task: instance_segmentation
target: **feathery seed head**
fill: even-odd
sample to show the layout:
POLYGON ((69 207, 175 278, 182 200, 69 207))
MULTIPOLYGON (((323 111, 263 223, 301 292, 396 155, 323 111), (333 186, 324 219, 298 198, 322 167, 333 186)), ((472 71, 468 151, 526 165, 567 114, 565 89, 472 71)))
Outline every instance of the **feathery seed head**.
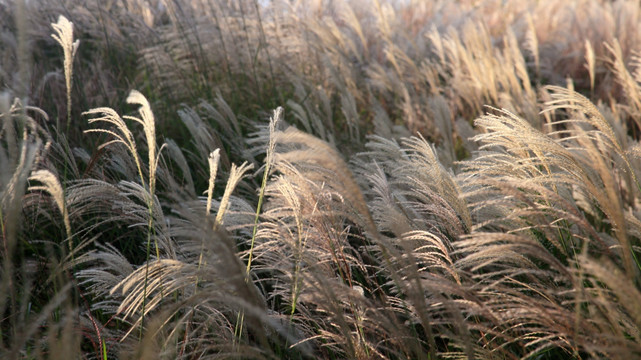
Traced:
POLYGON ((211 208, 211 204, 215 183, 220 155, 220 149, 217 149, 209 154, 208 160, 210 171, 209 181, 208 188, 206 192, 207 193, 207 197, 206 214, 209 215, 211 208))

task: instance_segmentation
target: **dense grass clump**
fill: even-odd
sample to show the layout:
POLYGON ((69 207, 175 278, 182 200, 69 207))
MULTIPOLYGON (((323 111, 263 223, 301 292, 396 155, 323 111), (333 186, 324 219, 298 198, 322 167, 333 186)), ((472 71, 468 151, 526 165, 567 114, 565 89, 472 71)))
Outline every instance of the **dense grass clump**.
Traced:
POLYGON ((627 359, 641 357, 641 9, 634 0, 529 1, 395 1, 391 0, 255 1, 136 0, 110 3, 41 0, 0 2, 0 358, 74 358, 465 359, 627 359))

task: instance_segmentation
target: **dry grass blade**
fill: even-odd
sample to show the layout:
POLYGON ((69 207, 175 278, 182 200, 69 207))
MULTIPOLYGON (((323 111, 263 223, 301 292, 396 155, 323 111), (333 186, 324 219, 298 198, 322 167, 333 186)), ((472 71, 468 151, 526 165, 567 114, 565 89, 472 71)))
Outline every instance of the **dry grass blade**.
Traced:
POLYGON ((586 39, 585 46, 585 51, 586 67, 588 71, 590 82, 590 89, 594 92, 595 84, 595 75, 596 77, 595 70, 596 72, 595 64, 596 60, 595 59, 595 55, 594 50, 591 43, 586 39))

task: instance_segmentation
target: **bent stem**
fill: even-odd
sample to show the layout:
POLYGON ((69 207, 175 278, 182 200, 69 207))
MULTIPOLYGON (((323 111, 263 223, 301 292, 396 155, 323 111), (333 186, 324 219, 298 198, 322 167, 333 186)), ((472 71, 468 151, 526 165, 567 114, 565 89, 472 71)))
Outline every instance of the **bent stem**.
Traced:
MULTIPOLYGON (((273 158, 275 146, 275 137, 274 137, 276 125, 282 116, 283 110, 282 106, 274 110, 272 118, 270 119, 269 132, 269 140, 265 162, 265 166, 261 186, 259 192, 259 196, 253 226, 247 265, 246 267, 245 282, 248 283, 250 275, 253 253, 258 226, 259 218, 261 211, 265 193, 265 189, 273 161, 273 158)), ((240 310, 238 314, 235 329, 235 338, 236 345, 241 341, 244 322, 244 311, 240 310)))

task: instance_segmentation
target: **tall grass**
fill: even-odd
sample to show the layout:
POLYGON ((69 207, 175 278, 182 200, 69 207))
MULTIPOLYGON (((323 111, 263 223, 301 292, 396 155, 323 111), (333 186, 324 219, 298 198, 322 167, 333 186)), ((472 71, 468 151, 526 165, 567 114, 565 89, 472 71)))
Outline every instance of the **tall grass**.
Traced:
POLYGON ((0 222, 2 233, 0 289, 0 358, 172 358, 475 359, 632 358, 641 356, 641 150, 640 5, 633 1, 330 1, 127 1, 104 7, 89 3, 37 1, 0 4, 2 27, 0 63, 0 222))

